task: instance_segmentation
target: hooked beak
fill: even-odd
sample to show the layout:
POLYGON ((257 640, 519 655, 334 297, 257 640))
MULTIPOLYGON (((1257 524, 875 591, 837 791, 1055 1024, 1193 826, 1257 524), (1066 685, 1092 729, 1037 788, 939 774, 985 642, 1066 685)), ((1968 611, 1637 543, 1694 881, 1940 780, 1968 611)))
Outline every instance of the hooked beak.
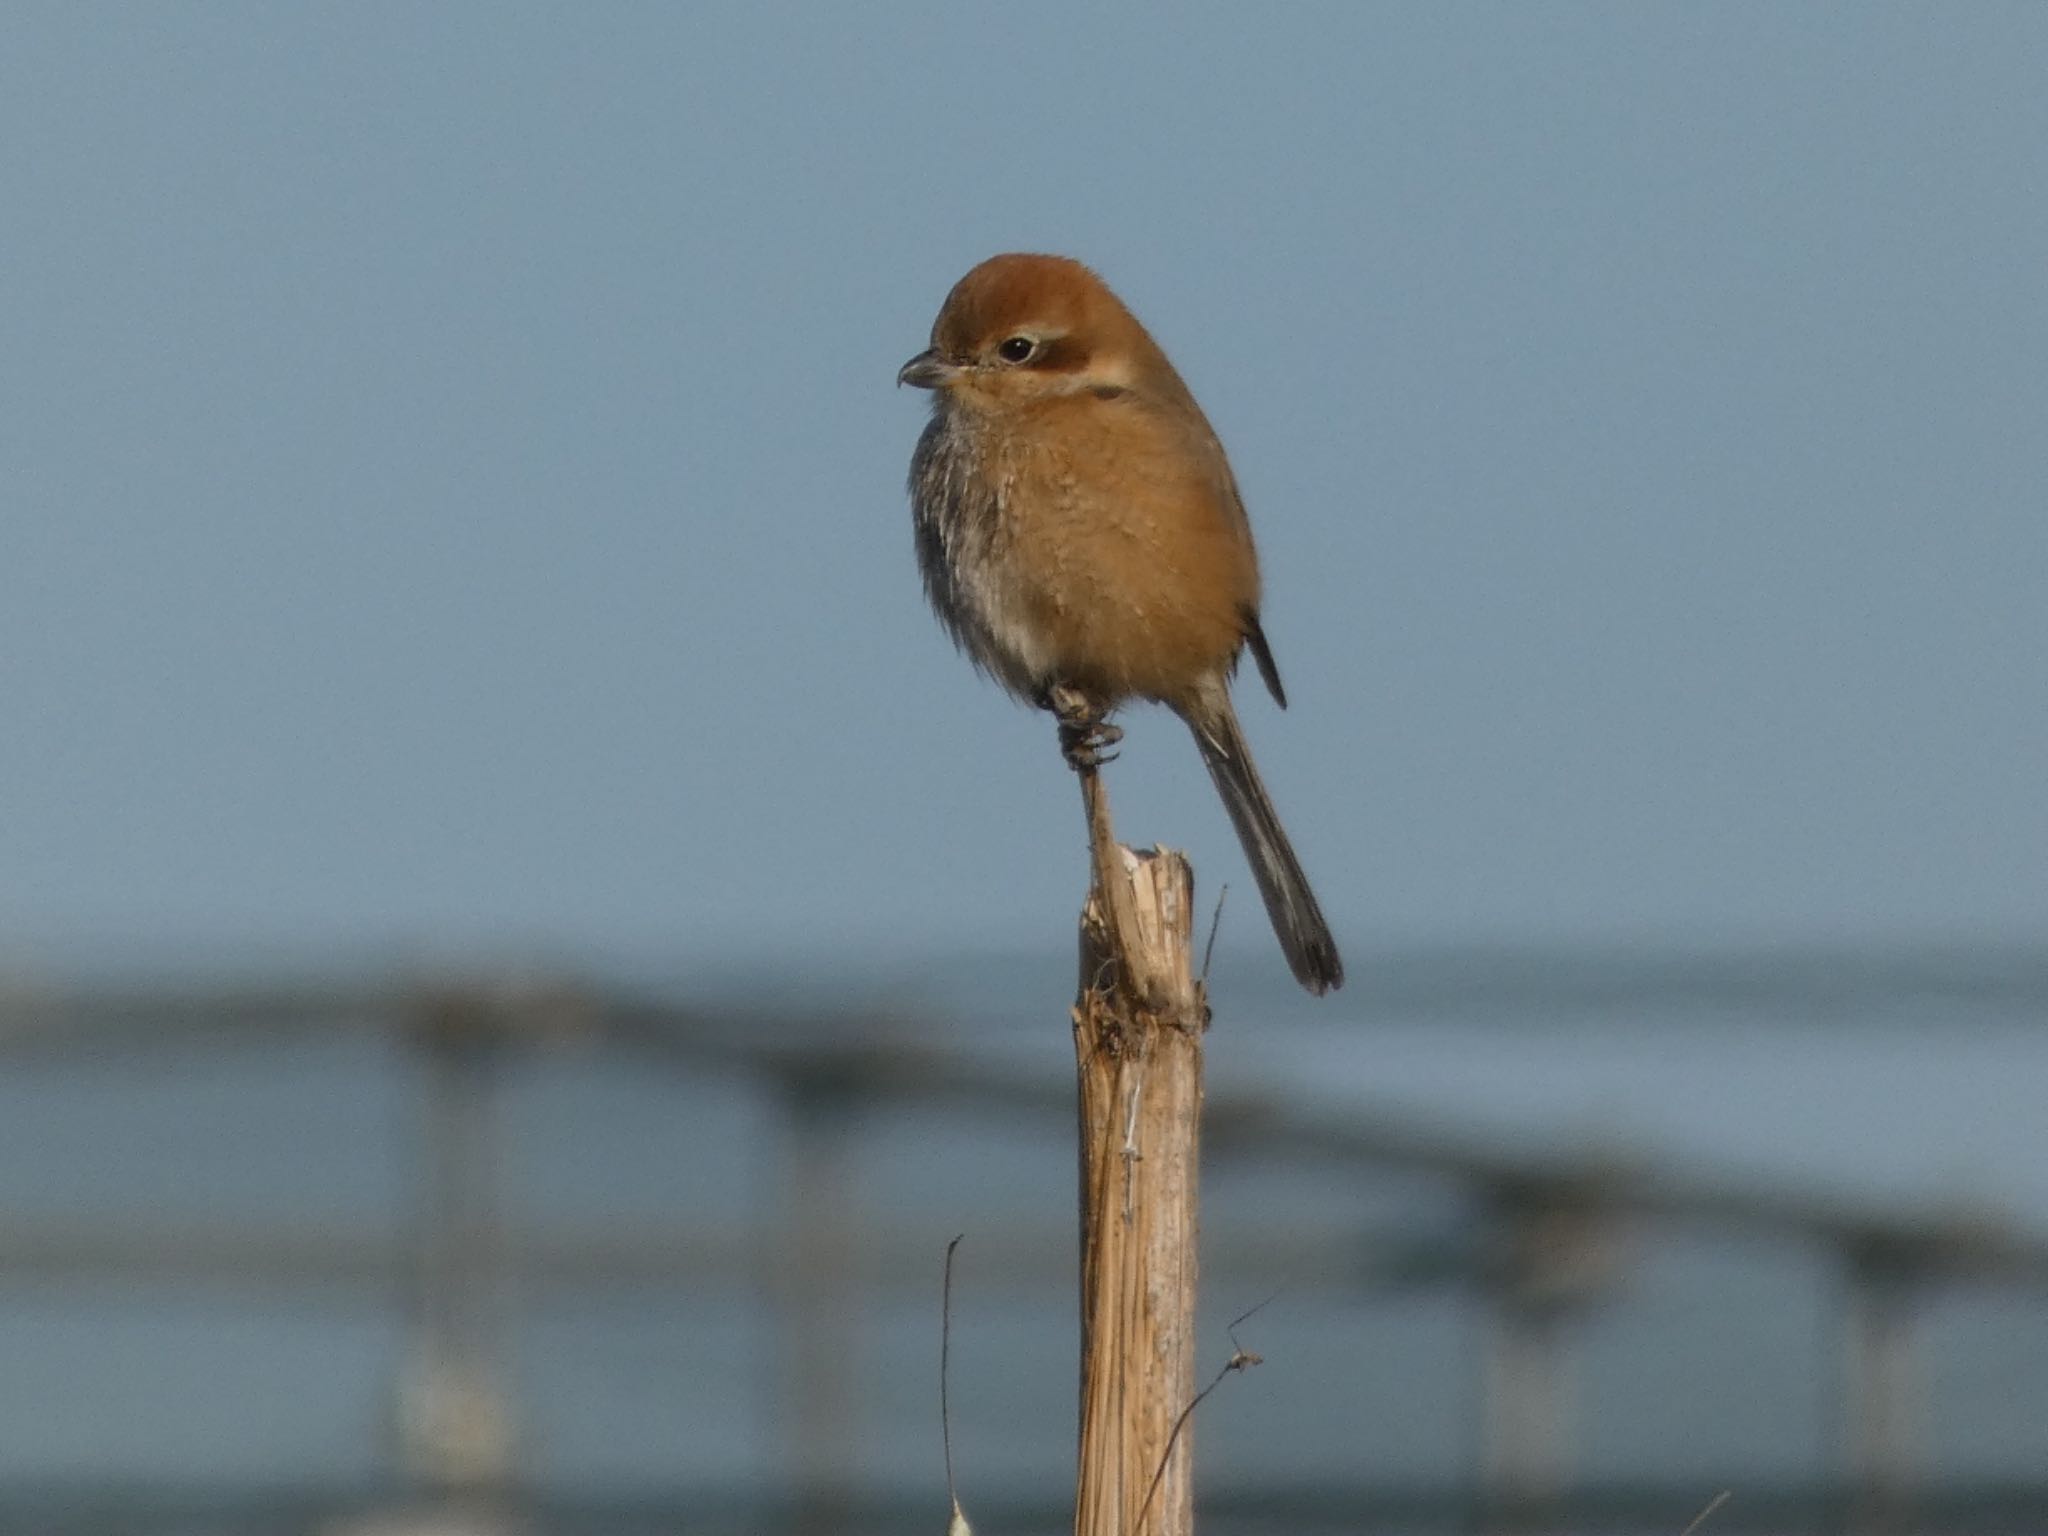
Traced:
POLYGON ((927 350, 910 359, 898 372, 897 381, 899 386, 906 384, 923 389, 934 389, 948 383, 959 369, 940 358, 935 350, 927 350))

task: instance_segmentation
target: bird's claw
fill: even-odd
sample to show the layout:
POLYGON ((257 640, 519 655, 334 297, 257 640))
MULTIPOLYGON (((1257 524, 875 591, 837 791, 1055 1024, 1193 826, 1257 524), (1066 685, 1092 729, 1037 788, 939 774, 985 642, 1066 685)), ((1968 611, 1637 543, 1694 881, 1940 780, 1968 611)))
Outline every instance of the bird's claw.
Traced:
POLYGON ((1058 726, 1061 750, 1070 767, 1079 772, 1091 771, 1115 760, 1120 754, 1105 749, 1113 747, 1123 738, 1122 729, 1097 716, 1062 718, 1058 726))
POLYGON ((1106 719, 1107 711, 1079 690, 1067 684, 1052 684, 1041 694, 1041 703, 1056 716, 1062 754, 1075 772, 1089 772, 1115 759, 1118 753, 1104 751, 1121 741, 1124 732, 1106 719))

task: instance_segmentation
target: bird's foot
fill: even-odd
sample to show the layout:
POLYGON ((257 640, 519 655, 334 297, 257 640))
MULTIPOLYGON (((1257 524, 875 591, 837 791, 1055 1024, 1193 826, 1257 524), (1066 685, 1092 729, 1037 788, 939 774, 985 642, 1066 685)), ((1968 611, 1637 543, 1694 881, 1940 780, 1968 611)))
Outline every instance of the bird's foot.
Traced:
POLYGON ((1117 744, 1123 737, 1122 729, 1101 719, 1074 723, 1060 722, 1059 731, 1061 750, 1071 768, 1078 772, 1090 771, 1115 760, 1119 753, 1104 750, 1117 744))
POLYGON ((1046 691, 1045 705, 1056 717, 1062 754, 1075 772, 1090 772, 1115 759, 1118 754, 1107 750, 1121 741, 1124 732, 1106 719, 1106 712, 1078 691, 1063 685, 1055 685, 1046 691))

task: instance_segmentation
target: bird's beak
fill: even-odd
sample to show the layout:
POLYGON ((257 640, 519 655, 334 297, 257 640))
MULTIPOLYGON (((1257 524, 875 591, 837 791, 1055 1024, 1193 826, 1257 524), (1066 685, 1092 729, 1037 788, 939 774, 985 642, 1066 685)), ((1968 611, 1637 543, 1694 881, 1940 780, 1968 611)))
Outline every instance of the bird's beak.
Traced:
POLYGON ((935 389, 949 382, 959 369, 938 356, 935 350, 927 350, 910 359, 899 371, 897 378, 898 385, 908 384, 923 389, 935 389))

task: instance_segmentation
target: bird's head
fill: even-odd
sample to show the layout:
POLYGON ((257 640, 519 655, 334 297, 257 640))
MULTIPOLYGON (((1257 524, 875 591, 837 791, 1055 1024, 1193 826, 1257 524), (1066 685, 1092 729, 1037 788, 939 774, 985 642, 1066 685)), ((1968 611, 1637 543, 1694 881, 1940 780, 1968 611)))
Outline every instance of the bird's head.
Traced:
POLYGON ((983 261, 954 285, 933 326, 930 348, 904 364, 897 382, 937 391, 963 403, 994 409, 1085 392, 1108 398, 1148 386, 1177 392, 1183 389, 1169 362, 1134 316, 1094 272, 1076 260, 1052 255, 1004 254, 983 261))

